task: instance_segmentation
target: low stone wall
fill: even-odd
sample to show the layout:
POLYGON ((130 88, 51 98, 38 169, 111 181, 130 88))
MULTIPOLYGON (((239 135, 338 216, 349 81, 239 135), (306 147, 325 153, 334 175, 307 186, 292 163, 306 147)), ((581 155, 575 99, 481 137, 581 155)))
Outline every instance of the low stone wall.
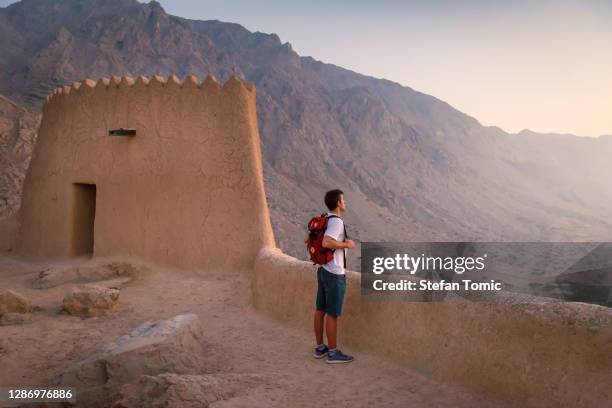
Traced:
MULTIPOLYGON (((612 309, 588 304, 556 302, 524 303, 439 303, 380 301, 362 301, 360 294, 360 273, 347 271, 347 295, 340 324, 339 344, 350 348, 359 359, 359 351, 365 351, 400 361, 426 375, 460 384, 474 391, 487 393, 522 406, 589 407, 609 405, 612 380, 612 309)), ((252 299, 256 309, 284 323, 304 329, 305 335, 312 336, 312 325, 316 288, 316 268, 309 262, 300 261, 272 248, 263 248, 257 257, 252 282, 252 299)))

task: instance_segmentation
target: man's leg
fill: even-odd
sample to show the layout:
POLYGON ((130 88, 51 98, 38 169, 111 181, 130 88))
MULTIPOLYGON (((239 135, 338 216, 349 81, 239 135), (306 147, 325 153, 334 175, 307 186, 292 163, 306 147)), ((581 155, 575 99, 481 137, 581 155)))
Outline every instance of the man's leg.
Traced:
POLYGON ((325 316, 325 324, 326 334, 328 341, 328 345, 329 349, 336 349, 337 345, 337 320, 338 316, 327 314, 325 316))
POLYGON ((327 360, 327 363, 335 364, 340 363, 348 363, 353 361, 353 357, 342 353, 337 347, 337 341, 338 319, 342 312, 342 308, 346 287, 346 276, 336 276, 332 278, 333 284, 329 285, 330 296, 328 298, 328 305, 325 325, 329 348, 327 360))
POLYGON ((316 306, 316 310, 314 316, 314 328, 317 345, 323 344, 323 332, 325 309, 327 305, 326 296, 324 288, 323 279, 322 272, 323 274, 323 268, 319 267, 317 271, 317 289, 316 306))
POLYGON ((325 315, 325 311, 323 310, 316 310, 314 316, 314 328, 316 340, 316 344, 318 345, 323 344, 324 319, 325 315))
POLYGON ((317 272, 318 287, 317 291, 316 308, 314 316, 314 324, 315 338, 317 346, 314 351, 313 356, 316 358, 322 358, 328 354, 328 350, 327 346, 323 342, 324 320, 326 304, 326 298, 321 277, 321 267, 317 272))

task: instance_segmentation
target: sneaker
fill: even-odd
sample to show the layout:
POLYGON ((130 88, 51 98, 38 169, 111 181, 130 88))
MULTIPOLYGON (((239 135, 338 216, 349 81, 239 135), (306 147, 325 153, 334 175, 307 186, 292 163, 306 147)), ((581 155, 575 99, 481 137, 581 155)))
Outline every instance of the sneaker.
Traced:
POLYGON ((352 356, 346 355, 342 353, 339 349, 337 349, 333 351, 328 351, 327 359, 327 363, 332 364, 345 363, 349 363, 353 361, 354 359, 352 356))
POLYGON ((318 346, 314 349, 313 357, 319 359, 325 357, 328 353, 329 349, 327 345, 323 344, 324 345, 318 346))

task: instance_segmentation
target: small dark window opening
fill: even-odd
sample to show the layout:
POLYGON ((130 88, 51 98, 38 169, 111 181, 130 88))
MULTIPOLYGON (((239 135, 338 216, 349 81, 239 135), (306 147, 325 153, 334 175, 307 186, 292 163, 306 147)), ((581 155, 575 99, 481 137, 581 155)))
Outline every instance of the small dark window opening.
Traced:
POLYGON ((118 129, 113 129, 109 130, 109 136, 127 136, 131 137, 136 136, 136 129, 120 128, 118 129))
POLYGON ((87 255, 93 255, 94 241, 94 227, 96 204, 96 184, 76 183, 74 185, 73 227, 72 244, 72 252, 74 256, 87 255))

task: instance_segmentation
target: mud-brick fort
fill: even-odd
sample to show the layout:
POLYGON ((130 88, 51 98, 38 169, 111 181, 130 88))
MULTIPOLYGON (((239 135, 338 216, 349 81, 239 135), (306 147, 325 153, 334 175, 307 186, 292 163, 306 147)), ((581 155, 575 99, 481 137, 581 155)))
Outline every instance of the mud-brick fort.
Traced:
MULTIPOLYGON (((130 256, 165 265, 205 270, 244 270, 250 276, 253 306, 259 311, 310 334, 316 279, 313 265, 285 255, 275 247, 265 196, 258 130, 254 86, 232 77, 222 86, 209 76, 201 85, 195 76, 181 82, 174 76, 167 78, 120 78, 89 80, 56 90, 44 106, 38 139, 24 186, 17 251, 28 257, 61 258, 80 256, 130 256)), ((542 299, 508 301, 501 303, 437 303, 385 301, 367 302, 360 295, 360 274, 347 270, 348 293, 340 331, 341 343, 354 350, 382 355, 401 362, 421 373, 510 401, 512 406, 562 407, 592 407, 609 405, 612 374, 612 313, 605 307, 576 303, 552 303, 542 299)))
POLYGON ((173 75, 166 79, 156 76, 133 79, 128 77, 85 81, 58 89, 45 102, 38 139, 24 186, 19 249, 23 254, 40 257, 61 257, 91 254, 98 256, 123 255, 140 257, 164 264, 182 267, 237 268, 251 267, 259 248, 274 245, 265 196, 256 112, 254 86, 232 77, 221 87, 211 75, 201 85, 196 77, 190 76, 182 83, 173 75))

